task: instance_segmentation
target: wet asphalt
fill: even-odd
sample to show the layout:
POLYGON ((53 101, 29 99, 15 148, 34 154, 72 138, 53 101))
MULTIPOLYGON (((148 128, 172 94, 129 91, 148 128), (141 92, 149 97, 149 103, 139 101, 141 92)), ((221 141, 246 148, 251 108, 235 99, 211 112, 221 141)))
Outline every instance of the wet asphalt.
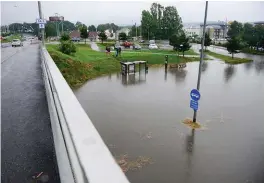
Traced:
MULTIPOLYGON (((41 64, 39 54, 39 46, 35 44, 33 45, 28 45, 23 48, 12 48, 18 50, 16 51, 10 49, 10 51, 6 50, 2 52, 2 58, 6 59, 3 63, 1 59, 1 133, 1 183, 17 183, 40 182, 56 183, 60 182, 58 173, 52 134, 47 103, 45 93, 44 85, 42 77, 41 64), (33 180, 32 176, 36 176, 39 175, 37 181, 33 180)), ((10 48, 1 48, 5 50, 10 48)))

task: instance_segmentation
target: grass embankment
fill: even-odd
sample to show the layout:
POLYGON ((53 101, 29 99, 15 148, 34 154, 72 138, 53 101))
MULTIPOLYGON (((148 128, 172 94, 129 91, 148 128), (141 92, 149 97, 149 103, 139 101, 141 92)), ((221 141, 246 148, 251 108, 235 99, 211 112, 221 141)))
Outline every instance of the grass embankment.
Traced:
MULTIPOLYGON (((164 64, 164 55, 153 54, 150 52, 122 52, 121 56, 116 58, 112 52, 111 55, 107 55, 103 52, 98 52, 91 49, 88 45, 80 44, 76 45, 77 49, 75 55, 68 55, 61 53, 58 49, 58 45, 53 45, 49 44, 51 45, 46 45, 48 51, 65 78, 69 85, 73 88, 79 87, 88 80, 106 74, 113 72, 116 72, 120 70, 120 61, 134 61, 139 60, 148 61, 148 65, 164 64)), ((169 56, 169 63, 176 63, 197 61, 200 59, 197 57, 180 57, 174 56, 169 56)))
POLYGON ((236 57, 232 58, 233 57, 229 56, 224 55, 209 51, 208 49, 206 52, 205 50, 205 53, 211 56, 222 60, 226 63, 233 64, 237 64, 249 62, 253 61, 252 59, 242 58, 234 58, 236 57))
POLYGON ((264 51, 256 51, 258 50, 247 48, 245 48, 241 50, 241 52, 246 53, 258 55, 264 55, 264 51))
POLYGON ((80 86, 85 82, 90 79, 112 72, 117 72, 120 68, 120 63, 114 58, 110 56, 107 56, 103 53, 94 51, 86 45, 76 45, 77 47, 76 53, 73 55, 68 55, 61 53, 58 49, 58 45, 46 45, 48 51, 61 72, 68 83, 72 88, 76 88, 80 86))
POLYGON ((6 39, 1 40, 1 43, 5 43, 12 42, 13 39, 21 39, 21 35, 19 34, 14 34, 16 35, 13 35, 9 36, 4 38, 6 39))

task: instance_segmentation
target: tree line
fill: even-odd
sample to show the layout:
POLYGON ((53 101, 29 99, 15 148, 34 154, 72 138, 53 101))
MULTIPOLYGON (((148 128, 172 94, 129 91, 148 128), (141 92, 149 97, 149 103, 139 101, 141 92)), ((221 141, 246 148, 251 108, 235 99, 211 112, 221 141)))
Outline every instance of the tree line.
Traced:
POLYGON ((143 10, 141 16, 142 35, 144 39, 169 39, 172 35, 181 33, 182 31, 182 27, 183 27, 181 18, 178 13, 176 7, 172 6, 169 6, 165 7, 158 3, 152 3, 150 10, 143 10))

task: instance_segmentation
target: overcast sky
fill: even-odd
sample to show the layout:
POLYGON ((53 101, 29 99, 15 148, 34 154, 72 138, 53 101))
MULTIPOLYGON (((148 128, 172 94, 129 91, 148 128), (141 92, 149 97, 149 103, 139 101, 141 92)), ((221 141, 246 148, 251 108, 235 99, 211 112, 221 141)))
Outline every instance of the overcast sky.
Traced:
MULTIPOLYGON (((97 25, 103 23, 108 23, 113 22, 118 25, 130 25, 135 22, 140 23, 140 18, 142 10, 149 10, 151 3, 150 1, 142 1, 100 2, 91 1, 85 2, 81 1, 77 2, 75 1, 59 2, 61 1, 51 2, 47 1, 42 3, 43 14, 46 19, 56 13, 58 13, 66 18, 65 19, 73 22, 80 21, 88 25, 92 24, 97 25)), ((208 11, 208 21, 215 21, 220 20, 225 21, 226 17, 228 21, 235 20, 243 22, 264 21, 264 1, 262 2, 209 2, 208 11)), ((15 22, 26 22, 33 23, 38 16, 38 7, 37 2, 17 2, 13 1, 5 2, 1 1, 1 24, 3 25, 15 22)), ((156 1, 165 6, 171 5, 176 7, 184 23, 195 22, 203 22, 205 2, 167 1, 156 1)))

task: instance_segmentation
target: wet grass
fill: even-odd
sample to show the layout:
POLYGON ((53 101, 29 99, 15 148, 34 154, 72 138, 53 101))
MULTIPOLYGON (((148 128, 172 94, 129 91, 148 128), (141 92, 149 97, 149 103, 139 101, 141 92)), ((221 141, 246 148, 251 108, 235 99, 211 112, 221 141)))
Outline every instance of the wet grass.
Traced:
POLYGON ((237 64, 249 62, 253 61, 252 59, 242 58, 235 58, 237 57, 231 58, 233 57, 224 55, 209 51, 208 49, 205 53, 211 56, 222 60, 226 63, 233 64, 237 64))
MULTIPOLYGON (((99 76, 119 71, 120 69, 120 61, 134 61, 141 60, 148 61, 148 65, 163 65, 165 59, 164 55, 152 54, 149 52, 122 52, 121 56, 116 58, 112 52, 109 56, 103 52, 98 52, 91 49, 89 45, 79 44, 76 45, 77 47, 76 53, 72 55, 68 55, 61 53, 58 49, 58 45, 46 45, 47 49, 66 80, 71 88, 78 88, 88 80, 95 78, 99 76)), ((169 56, 169 64, 176 63, 183 63, 188 62, 199 61, 199 57, 178 57, 177 55, 169 56)))
POLYGON ((142 169, 143 167, 153 163, 151 159, 152 158, 141 156, 140 156, 133 160, 130 159, 127 154, 126 154, 115 157, 116 161, 122 170, 123 172, 134 171, 142 169))
POLYGON ((57 45, 46 45, 47 49, 51 56, 63 75, 66 81, 67 81, 71 88, 76 88, 80 86, 86 82, 86 81, 111 72, 117 72, 120 68, 120 64, 117 60, 112 57, 102 53, 91 50, 87 45, 77 45, 77 50, 76 54, 72 55, 67 55, 60 52, 57 45))
POLYGON ((187 118, 185 119, 184 119, 183 123, 189 127, 193 129, 197 129, 201 128, 201 125, 197 122, 194 123, 192 120, 193 119, 187 118))

